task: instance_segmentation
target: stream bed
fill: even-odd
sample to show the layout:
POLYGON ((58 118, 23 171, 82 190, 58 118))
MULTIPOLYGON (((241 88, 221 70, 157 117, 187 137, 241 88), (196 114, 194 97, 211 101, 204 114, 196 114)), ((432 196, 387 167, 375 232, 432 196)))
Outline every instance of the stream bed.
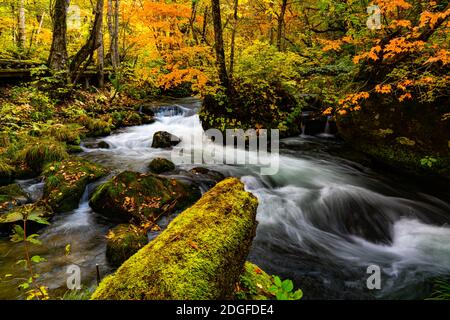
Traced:
MULTIPOLYGON (((292 278, 308 299, 421 299, 429 297, 435 277, 450 275, 450 193, 448 185, 425 184, 389 171, 376 170, 349 160, 339 152, 347 147, 340 141, 330 135, 314 136, 300 136, 281 140, 278 174, 262 177, 257 166, 208 165, 207 167, 227 175, 240 177, 247 187, 259 200, 257 219, 260 223, 248 258, 270 274, 277 274, 284 278, 292 278), (367 268, 372 265, 379 266, 381 271, 381 290, 368 290, 366 284, 367 268)), ((100 181, 88 187, 78 209, 55 217, 51 225, 40 231, 43 244, 36 252, 48 260, 39 265, 40 281, 53 292, 62 293, 66 290, 67 267, 72 264, 80 265, 83 285, 87 287, 95 285, 95 265, 99 265, 102 276, 112 271, 105 258, 106 245, 104 236, 113 225, 92 211, 88 204, 88 196, 100 181), (70 255, 64 254, 67 243, 71 246, 70 255)), ((166 100, 156 115, 157 121, 153 124, 122 129, 107 137, 99 139, 109 143, 110 149, 85 149, 80 156, 106 165, 116 174, 124 170, 147 172, 147 164, 156 157, 171 158, 171 151, 151 148, 153 134, 158 131, 167 131, 183 139, 189 136, 201 137, 203 132, 197 113, 201 102, 194 98, 166 100)), ((0 275, 21 272, 15 263, 23 255, 21 246, 13 244, 6 238, 0 238, 0 275)), ((24 296, 17 288, 17 280, 0 282, 0 299, 18 299, 24 296)), ((43 183, 39 180, 19 181, 27 192, 38 198, 43 183)), ((181 165, 171 177, 189 179, 183 172, 200 165, 181 165)), ((189 144, 183 140, 180 146, 195 149, 203 146, 189 144)))

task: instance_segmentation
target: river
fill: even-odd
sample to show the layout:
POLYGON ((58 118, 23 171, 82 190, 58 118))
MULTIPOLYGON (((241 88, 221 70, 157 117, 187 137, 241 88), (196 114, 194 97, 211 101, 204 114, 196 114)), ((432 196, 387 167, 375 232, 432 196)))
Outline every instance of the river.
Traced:
MULTIPOLYGON (((271 176, 261 176, 257 166, 208 165, 208 167, 227 175, 240 177, 247 187, 259 200, 257 219, 260 223, 248 258, 269 273, 293 279, 304 292, 307 299, 422 299, 429 296, 433 278, 450 274, 450 194, 448 188, 432 183, 423 183, 388 170, 374 169, 348 159, 339 151, 348 149, 344 143, 328 134, 316 137, 300 136, 281 140, 278 174, 271 176), (381 290, 369 290, 366 285, 368 266, 377 265, 381 271, 381 290)), ((96 184, 88 187, 78 209, 56 217, 49 226, 41 230, 43 246, 35 251, 48 260, 39 266, 40 281, 56 293, 64 293, 67 265, 74 264, 81 266, 83 285, 88 286, 95 284, 95 265, 99 265, 102 276, 112 271, 105 258, 105 234, 113 225, 89 209, 88 196, 96 184), (71 254, 65 255, 65 246, 71 244, 71 254)), ((109 149, 85 149, 81 156, 110 167, 114 174, 127 169, 145 172, 149 162, 156 157, 170 158, 171 151, 150 148, 154 132, 164 130, 180 137, 202 136, 203 132, 197 113, 201 101, 193 98, 165 100, 154 124, 122 129, 108 137, 100 139, 111 145, 109 149)), ((13 245, 5 238, 0 240, 0 274, 17 272, 19 268, 15 263, 21 255, 21 245, 13 245)), ((0 299, 20 299, 23 295, 16 289, 17 281, 0 282, 0 299)), ((28 192, 38 198, 43 184, 39 180, 19 181, 28 192)), ((182 170, 172 176, 186 179, 182 170)), ((199 165, 182 165, 179 169, 190 169, 199 165)), ((187 149, 193 148, 184 141, 181 146, 187 149)), ((202 146, 194 145, 194 149, 202 146)))

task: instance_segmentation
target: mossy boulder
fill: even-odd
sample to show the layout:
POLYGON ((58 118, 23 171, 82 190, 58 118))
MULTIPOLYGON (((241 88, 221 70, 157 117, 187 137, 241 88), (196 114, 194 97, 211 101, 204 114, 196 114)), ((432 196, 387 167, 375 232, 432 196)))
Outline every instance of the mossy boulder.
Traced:
POLYGON ((110 264, 115 267, 119 267, 123 263, 147 244, 148 240, 147 233, 143 229, 133 225, 121 224, 109 231, 107 235, 107 243, 106 256, 110 264))
POLYGON ((174 170, 175 166, 173 162, 164 158, 157 158, 155 159, 154 159, 150 162, 149 167, 150 171, 156 174, 159 174, 174 170))
POLYGON ((212 300, 233 298, 235 286, 242 272, 257 226, 256 215, 258 200, 250 193, 245 191, 243 183, 234 177, 221 182, 203 196, 198 202, 175 218, 160 235, 128 260, 112 275, 105 278, 94 293, 91 299, 102 300, 212 300))
POLYGON ((193 203, 200 198, 201 194, 197 187, 172 179, 162 177, 152 174, 144 174, 126 171, 116 176, 106 183, 98 187, 90 199, 90 206, 97 212, 111 219, 122 222, 128 222, 132 220, 137 223, 148 221, 155 221, 164 214, 168 214, 177 210, 182 210, 193 203))
POLYGON ((19 184, 12 184, 6 186, 0 187, 0 212, 11 209, 15 206, 24 204, 28 202, 29 200, 28 194, 22 190, 19 184))
POLYGON ((448 98, 439 99, 433 103, 422 103, 412 100, 402 102, 392 99, 389 95, 371 94, 370 98, 364 101, 360 111, 337 116, 337 123, 340 136, 356 149, 370 156, 378 162, 393 168, 416 175, 428 176, 436 175, 450 179, 450 120, 444 116, 448 113, 448 98))
POLYGON ((102 166, 83 159, 73 158, 59 162, 55 162, 47 165, 43 174, 45 178, 44 197, 55 212, 66 212, 77 208, 80 200, 88 184, 97 180, 107 174, 107 170, 102 166))
POLYGON ((155 133, 153 137, 152 148, 170 148, 177 145, 181 142, 180 138, 167 132, 164 131, 160 131, 155 133))
POLYGON ((244 266, 244 271, 240 276, 238 284, 235 291, 235 298, 239 300, 265 300, 272 299, 275 297, 269 291, 270 287, 274 284, 273 277, 269 275, 256 265, 247 261, 244 266))

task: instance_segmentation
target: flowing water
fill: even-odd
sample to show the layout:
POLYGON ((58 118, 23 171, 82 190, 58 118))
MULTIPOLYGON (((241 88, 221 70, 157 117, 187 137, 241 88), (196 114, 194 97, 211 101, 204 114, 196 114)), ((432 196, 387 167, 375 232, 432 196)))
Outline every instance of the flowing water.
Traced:
MULTIPOLYGON (((355 299, 424 298, 429 296, 433 279, 450 274, 450 206, 448 188, 418 183, 393 173, 376 171, 340 156, 340 151, 347 148, 340 142, 327 134, 317 137, 301 136, 282 140, 279 161, 279 172, 272 176, 261 176, 258 166, 209 165, 208 168, 219 171, 226 175, 241 177, 245 187, 259 198, 257 234, 252 246, 249 259, 271 274, 276 274, 293 279, 309 298, 355 299), (377 265, 381 270, 381 290, 367 290, 367 267, 377 265)), ((86 286, 95 283, 95 264, 99 265, 103 274, 111 271, 106 262, 104 236, 111 224, 103 220, 88 207, 88 194, 96 185, 90 185, 77 210, 57 217, 52 224, 41 232, 44 246, 37 251, 49 260, 40 266, 41 280, 53 290, 63 290, 67 276, 66 271, 69 264, 78 264, 82 271, 82 281, 86 286), (71 244, 71 255, 64 254, 66 244, 71 244)), ((189 136, 201 137, 203 132, 197 113, 200 103, 197 99, 189 98, 164 102, 157 115, 157 121, 153 124, 123 129, 104 139, 111 147, 107 149, 86 149, 82 156, 101 163, 113 169, 113 174, 127 169, 144 172, 151 159, 158 157, 170 158, 170 151, 151 148, 152 136, 157 131, 167 131, 184 139, 181 145, 185 150, 207 148, 212 145, 188 144, 189 136)), ((13 246, 5 239, 0 241, 0 274, 10 273, 21 252, 21 246, 13 246)), ((17 298, 21 296, 12 282, 0 284, 0 298, 17 298)), ((174 177, 189 178, 181 169, 187 170, 200 165, 182 165, 174 177)), ((26 186, 36 194, 41 182, 35 181, 26 186)), ((168 218, 161 223, 167 226, 168 218)))

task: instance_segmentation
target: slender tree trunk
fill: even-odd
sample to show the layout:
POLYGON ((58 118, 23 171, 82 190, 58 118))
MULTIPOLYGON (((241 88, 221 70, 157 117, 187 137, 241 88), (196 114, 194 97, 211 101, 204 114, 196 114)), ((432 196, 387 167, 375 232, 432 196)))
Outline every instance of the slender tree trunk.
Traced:
POLYGON ((68 57, 67 52, 67 42, 66 38, 67 28, 67 9, 69 2, 68 0, 55 0, 55 3, 52 16, 53 28, 53 32, 52 43, 49 57, 48 62, 49 67, 53 70, 58 71, 64 70, 66 69, 68 57))
POLYGON ((107 11, 107 21, 108 29, 110 40, 110 53, 111 63, 114 70, 116 70, 120 62, 119 59, 118 33, 119 10, 118 5, 119 7, 119 0, 108 0, 107 11))
POLYGON ((215 44, 216 58, 218 67, 220 83, 226 90, 228 94, 230 91, 230 84, 226 67, 226 62, 224 48, 223 34, 221 18, 220 1, 218 0, 211 0, 212 6, 212 13, 214 28, 215 40, 215 44))
POLYGON ((238 21, 238 14, 239 0, 234 0, 234 19, 233 26, 231 43, 230 64, 229 72, 230 74, 230 79, 232 82, 234 70, 235 48, 235 40, 237 31, 238 21))
POLYGON ((120 0, 115 0, 114 20, 114 29, 115 42, 114 40, 115 49, 114 54, 115 52, 115 58, 116 66, 120 66, 119 46, 119 14, 120 4, 120 0))
POLYGON ((83 46, 77 53, 72 60, 70 66, 70 72, 72 83, 76 83, 78 81, 79 77, 84 71, 92 60, 93 55, 95 51, 99 48, 100 42, 99 35, 101 34, 102 18, 104 0, 97 0, 97 4, 95 10, 95 16, 92 28, 87 41, 83 46))
POLYGON ((197 14, 197 8, 198 0, 192 0, 192 11, 191 16, 189 21, 192 34, 194 40, 197 45, 199 44, 199 42, 197 34, 195 27, 195 22, 197 14))
POLYGON ((208 22, 208 16, 209 8, 207 5, 205 8, 203 20, 202 35, 202 43, 207 43, 206 35, 208 22))
POLYGON ((26 30, 25 13, 24 0, 19 0, 19 5, 18 26, 18 44, 19 48, 24 48, 26 45, 26 30))
POLYGON ((103 2, 100 8, 99 8, 101 12, 98 14, 100 15, 99 19, 99 23, 100 25, 98 29, 97 39, 99 44, 99 46, 97 50, 98 68, 99 77, 98 80, 99 87, 102 88, 104 87, 104 51, 103 30, 103 2))
POLYGON ((283 49, 283 36, 285 25, 285 21, 284 21, 287 8, 287 0, 282 0, 281 11, 278 17, 278 21, 277 40, 277 47, 279 51, 282 51, 283 49))

